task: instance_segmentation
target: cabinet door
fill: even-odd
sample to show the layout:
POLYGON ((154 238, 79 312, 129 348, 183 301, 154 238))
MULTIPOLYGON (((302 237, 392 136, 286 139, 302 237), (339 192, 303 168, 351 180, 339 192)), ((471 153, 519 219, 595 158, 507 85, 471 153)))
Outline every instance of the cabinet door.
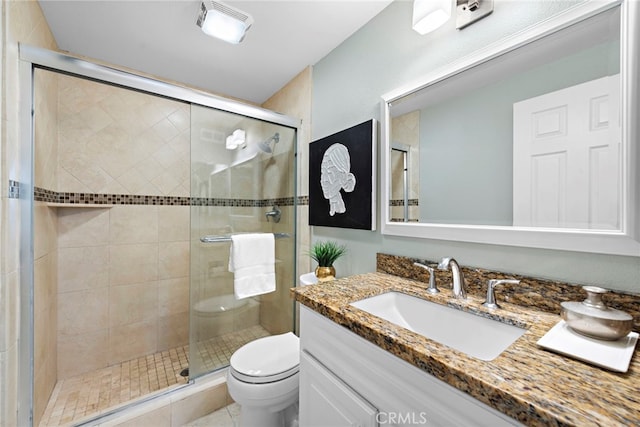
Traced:
POLYGON ((328 426, 337 427, 347 426, 370 427, 378 426, 377 419, 377 410, 369 403, 327 369, 310 354, 303 351, 301 355, 300 366, 300 413, 299 418, 301 427, 324 427, 328 426))

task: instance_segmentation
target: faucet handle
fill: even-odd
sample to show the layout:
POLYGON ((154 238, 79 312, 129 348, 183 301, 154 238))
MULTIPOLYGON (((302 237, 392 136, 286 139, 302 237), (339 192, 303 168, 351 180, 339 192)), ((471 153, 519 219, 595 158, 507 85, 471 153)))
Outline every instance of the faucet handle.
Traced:
POLYGON ((413 265, 420 267, 427 270, 428 271, 430 275, 429 280, 429 285, 426 291, 432 294, 436 294, 440 292, 437 287, 435 280, 435 269, 426 265, 416 262, 414 262, 413 265))
POLYGON ((495 294, 494 290, 495 286, 506 283, 512 284, 516 284, 520 283, 520 280, 512 279, 489 279, 487 286, 487 294, 485 302, 482 305, 490 309, 495 309, 500 307, 495 300, 495 294))

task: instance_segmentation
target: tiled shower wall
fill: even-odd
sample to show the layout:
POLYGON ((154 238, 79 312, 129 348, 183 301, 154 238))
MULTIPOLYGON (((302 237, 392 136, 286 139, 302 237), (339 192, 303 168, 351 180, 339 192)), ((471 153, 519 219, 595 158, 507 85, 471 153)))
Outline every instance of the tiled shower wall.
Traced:
MULTIPOLYGON (((189 206, 122 205, 110 207, 57 207, 58 247, 58 379, 63 379, 146 354, 186 344, 188 340, 189 270, 189 206)), ((184 103, 64 75, 58 75, 58 134, 57 191, 96 194, 144 195, 161 196, 189 196, 190 131, 189 106, 184 103)))
POLYGON ((58 208, 59 253, 58 332, 58 378, 63 379, 147 354, 187 344, 188 340, 189 278, 189 206, 145 206, 117 205, 111 208, 58 208))
POLYGON ((189 196, 190 138, 189 104, 180 102, 82 79, 59 75, 59 128, 58 185, 59 191, 89 193, 189 196))
MULTIPOLYGON (((310 246, 310 234, 308 205, 309 183, 308 173, 309 169, 309 145, 311 141, 311 119, 312 97, 312 67, 307 67, 295 77, 284 87, 265 102, 262 107, 301 119, 298 133, 297 158, 298 169, 296 179, 296 194, 299 203, 296 211, 297 225, 297 276, 313 270, 308 253, 310 246)), ((280 298, 288 298, 288 289, 287 295, 280 298)), ((297 277, 293 280, 298 281, 297 277)))
MULTIPOLYGON (((21 329, 25 329, 28 325, 20 325, 20 291, 21 269, 19 253, 20 249, 20 225, 26 218, 21 217, 21 206, 25 203, 18 199, 8 197, 7 184, 9 180, 19 180, 21 132, 20 125, 20 99, 18 71, 19 66, 18 43, 52 49, 58 48, 37 1, 3 1, 0 5, 0 41, 3 53, 0 77, 3 83, 1 93, 0 135, 2 148, 0 167, 2 184, 0 206, 1 210, 0 307, 0 426, 19 425, 17 417, 19 389, 19 367, 25 358, 19 353, 18 338, 21 329)), ((36 387, 46 388, 53 381, 50 377, 55 360, 55 354, 49 354, 50 342, 36 348, 36 356, 48 369, 36 371, 36 387)), ((36 273, 45 275, 51 272, 47 267, 55 253, 51 249, 56 247, 47 237, 45 245, 36 244, 36 255, 39 260, 36 273)), ((55 304, 36 308, 36 322, 44 322, 55 317, 55 304)), ((36 290, 36 294, 56 292, 47 284, 36 290)))
MULTIPOLYGON (((140 206, 120 206, 110 209, 55 208, 39 201, 35 206, 36 270, 38 286, 36 290, 36 321, 40 336, 36 335, 36 391, 36 425, 39 417, 38 410, 46 405, 48 390, 56 381, 58 363, 63 366, 55 350, 58 304, 72 305, 75 310, 91 300, 78 301, 77 295, 88 295, 105 284, 95 276, 102 268, 93 263, 98 252, 109 253, 114 245, 138 246, 139 256, 149 260, 148 265, 158 265, 158 274, 174 274, 171 265, 182 240, 175 238, 180 232, 187 208, 183 206, 150 206, 151 211, 143 211, 140 206), (149 249, 156 245, 146 224, 134 232, 147 236, 139 243, 117 241, 119 222, 130 211, 149 219, 157 216, 159 225, 164 215, 180 217, 171 231, 157 229, 157 262, 151 259, 149 249), (85 231, 90 229, 91 218, 109 228, 101 231, 102 235, 116 240, 97 244, 73 238, 83 233, 80 217, 90 220, 85 231), (78 263, 78 269, 56 268, 57 260, 64 257, 78 263), (160 255, 160 246, 164 246, 170 234, 176 250, 160 255), (67 228, 59 252, 57 236, 59 224, 67 228)), ((133 153, 137 163, 132 163, 128 157, 120 164, 105 150, 105 143, 90 138, 78 145, 67 145, 68 141, 78 141, 77 137, 105 128, 85 128, 82 123, 75 122, 77 134, 66 134, 58 146, 50 138, 47 145, 41 145, 37 170, 38 186, 55 191, 70 191, 130 194, 176 194, 188 187, 176 171, 185 172, 181 167, 162 170, 163 162, 170 165, 176 145, 167 141, 162 150, 141 158, 141 152, 133 153), (58 158, 57 149, 76 158, 57 168, 58 176, 53 176, 50 160, 58 158), (85 156, 97 156, 99 169, 90 168, 85 156)), ((56 44, 36 0, 1 2, 2 18, 0 37, 5 53, 0 72, 5 83, 2 93, 2 121, 0 126, 3 148, 1 169, 3 182, 17 178, 15 171, 19 149, 18 42, 56 50, 56 44)), ((8 198, 7 186, 2 185, 2 257, 0 290, 0 425, 17 425, 19 355, 18 346, 19 316, 19 282, 18 233, 20 221, 17 199, 8 198)), ((298 246, 302 254, 309 241, 305 200, 306 195, 307 145, 309 141, 311 101, 311 68, 303 72, 265 104, 266 108, 302 118, 302 127, 298 139, 301 166, 298 172, 298 196, 302 196, 303 204, 298 207, 297 218, 301 230, 298 246)), ((95 105, 82 104, 81 114, 106 119, 102 112, 119 114, 121 119, 148 124, 147 118, 136 115, 137 111, 125 113, 123 99, 104 100, 102 92, 95 94, 107 109, 100 113, 95 105)), ((183 301, 180 297, 165 295, 174 291, 180 293, 180 286, 167 286, 180 278, 157 279, 167 285, 165 289, 158 288, 157 298, 159 309, 169 317, 181 314, 183 301)), ((310 271, 308 255, 300 255, 298 261, 298 273, 310 271)), ((291 317, 284 312, 266 323, 280 325, 291 317)), ((288 288, 283 287, 273 298, 289 303, 288 288)), ((86 102, 80 88, 67 87, 79 101, 86 102)), ((62 106, 49 106, 52 114, 66 114, 62 106)), ((113 138, 119 137, 118 130, 111 127, 104 134, 113 138)), ((292 207, 285 207, 283 216, 294 218, 292 207)), ((120 155, 129 148, 125 144, 116 146, 120 155)), ((145 294, 141 285, 132 296, 145 294)), ((49 129, 41 134, 58 133, 62 131, 49 129)), ((146 133, 145 138, 158 131, 158 127, 146 133)), ((137 285, 121 283, 122 288, 137 285)), ((60 327, 70 320, 61 319, 60 327)), ((136 312, 129 319, 140 318, 136 312)), ((176 125, 177 114, 170 123, 176 125)), ((78 351, 83 345, 77 340, 78 351)), ((260 207, 258 217, 264 215, 260 207)), ((65 88, 63 81, 58 90, 65 88)), ((279 226, 272 225, 275 232, 279 226)))
MULTIPOLYGON (((58 263, 57 220, 56 210, 49 208, 44 202, 34 202, 34 347, 34 420, 38 421, 45 409, 49 397, 55 386, 57 380, 58 360, 57 344, 58 292, 57 267, 58 263)), ((34 144, 35 154, 34 177, 36 186, 54 186, 57 181, 57 148, 58 118, 57 111, 58 79, 51 73, 35 73, 35 92, 39 94, 35 99, 35 112, 37 119, 35 123, 34 144)))

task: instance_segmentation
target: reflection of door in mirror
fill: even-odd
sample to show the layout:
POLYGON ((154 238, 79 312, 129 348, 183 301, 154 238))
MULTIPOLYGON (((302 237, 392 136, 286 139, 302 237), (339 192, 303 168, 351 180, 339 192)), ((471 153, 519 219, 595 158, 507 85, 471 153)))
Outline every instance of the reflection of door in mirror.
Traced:
POLYGON ((619 200, 620 196, 619 159, 621 137, 619 113, 619 74, 597 79, 515 103, 513 109, 514 127, 513 168, 513 218, 515 226, 591 229, 619 229, 619 200))
POLYGON ((408 187, 409 183, 408 174, 408 163, 409 147, 399 144, 393 144, 391 151, 392 184, 392 220, 405 222, 409 221, 409 195, 408 187), (402 206, 402 216, 399 218, 393 216, 395 212, 397 214, 398 209, 393 210, 399 206, 402 206))
POLYGON ((392 142, 390 161, 391 195, 389 217, 396 222, 405 222, 418 221, 419 191, 419 122, 420 111, 416 111, 394 118, 392 125, 392 142))

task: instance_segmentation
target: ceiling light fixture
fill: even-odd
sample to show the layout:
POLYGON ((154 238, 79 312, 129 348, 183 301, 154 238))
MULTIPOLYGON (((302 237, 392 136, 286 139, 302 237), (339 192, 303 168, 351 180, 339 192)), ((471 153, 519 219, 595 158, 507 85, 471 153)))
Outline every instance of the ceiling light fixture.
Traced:
POLYGON ((414 0, 413 7, 413 17, 412 28, 421 35, 423 35, 435 30, 444 24, 451 16, 452 1, 456 0, 414 0))
POLYGON ((253 22, 253 18, 248 14, 236 8, 219 1, 210 0, 206 0, 201 3, 201 7, 197 20, 197 24, 202 30, 206 34, 234 44, 242 42, 246 34, 253 22))
POLYGON ((246 139, 246 132, 241 129, 236 129, 231 135, 227 136, 226 141, 226 149, 231 150, 238 149, 236 148, 240 147, 244 148, 246 139))

